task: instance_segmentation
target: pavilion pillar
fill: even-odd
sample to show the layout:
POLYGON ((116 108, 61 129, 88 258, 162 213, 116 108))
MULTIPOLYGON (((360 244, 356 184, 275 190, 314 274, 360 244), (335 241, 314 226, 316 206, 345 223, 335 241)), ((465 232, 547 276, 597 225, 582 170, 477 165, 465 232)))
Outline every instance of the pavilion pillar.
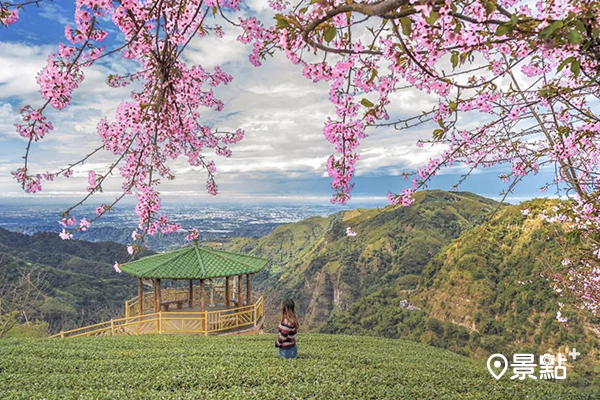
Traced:
POLYGON ((154 312, 158 314, 161 310, 162 297, 161 288, 161 280, 159 279, 154 279, 153 281, 154 293, 154 312))
POLYGON ((156 279, 152 279, 153 295, 153 309, 154 313, 157 313, 159 311, 158 306, 157 300, 157 296, 156 279))
POLYGON ((144 312, 144 296, 142 278, 138 278, 138 316, 142 316, 144 312))
POLYGON ((238 277, 234 276, 232 278, 231 276, 232 295, 232 299, 235 299, 235 297, 237 293, 237 283, 238 283, 236 278, 238 277))
POLYGON ((246 305, 249 305, 253 303, 251 292, 251 274, 247 273, 249 274, 246 274, 246 305))
POLYGON ((200 312, 204 312, 205 310, 205 281, 206 280, 202 279, 200 281, 200 292, 199 296, 200 312))
POLYGON ((193 308, 194 304, 194 300, 193 285, 193 280, 191 279, 190 278, 189 283, 188 300, 189 304, 188 304, 190 309, 193 308))
POLYGON ((243 305, 243 294, 242 290, 243 288, 242 275, 238 275, 237 278, 237 291, 238 307, 244 306, 243 305))
POLYGON ((231 298, 230 277, 228 276, 226 277, 225 278, 225 304, 226 308, 230 308, 230 304, 231 298))
POLYGON ((211 285, 210 296, 210 300, 209 307, 215 307, 214 298, 214 291, 215 285, 214 280, 211 280, 210 287, 211 285))

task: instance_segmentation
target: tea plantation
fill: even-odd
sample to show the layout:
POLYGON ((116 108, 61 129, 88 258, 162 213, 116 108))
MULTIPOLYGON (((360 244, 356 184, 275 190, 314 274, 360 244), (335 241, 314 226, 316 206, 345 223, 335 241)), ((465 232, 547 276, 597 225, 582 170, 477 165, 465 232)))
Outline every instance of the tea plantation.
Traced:
POLYGON ((0 399, 292 399, 571 399, 595 399, 591 394, 546 381, 511 381, 507 375, 497 381, 488 373, 485 363, 469 359, 444 350, 398 340, 355 336, 306 334, 299 337, 299 358, 295 360, 278 360, 273 335, 230 337, 172 336, 153 335, 138 337, 59 339, 9 339, 0 341, 0 399))

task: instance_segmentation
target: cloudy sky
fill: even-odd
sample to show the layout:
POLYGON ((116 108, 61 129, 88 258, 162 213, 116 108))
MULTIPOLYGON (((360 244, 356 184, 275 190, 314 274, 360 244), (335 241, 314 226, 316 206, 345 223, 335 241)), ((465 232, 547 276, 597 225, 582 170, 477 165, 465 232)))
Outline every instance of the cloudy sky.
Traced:
MULTIPOLYGON (((307 201, 327 203, 332 193, 324 162, 334 149, 324 138, 322 131, 324 120, 335 111, 328 101, 328 87, 323 84, 314 84, 303 77, 299 67, 293 65, 280 55, 265 61, 262 67, 255 68, 247 60, 249 48, 236 41, 238 31, 225 26, 227 34, 223 40, 212 37, 193 43, 185 55, 189 63, 209 68, 219 65, 234 77, 234 83, 218 89, 217 94, 226 104, 222 113, 206 112, 204 116, 208 124, 224 129, 244 128, 246 134, 243 141, 233 146, 234 155, 231 159, 215 158, 220 195, 214 200, 204 192, 205 174, 179 161, 170 164, 178 177, 175 181, 163 184, 160 190, 169 197, 194 201, 307 201)), ((103 154, 75 170, 74 178, 46 183, 43 192, 26 196, 9 173, 21 166, 26 143, 16 132, 12 124, 19 122, 19 108, 28 103, 35 108, 44 104, 34 77, 42 69, 49 54, 56 50, 59 42, 64 40, 64 24, 72 20, 72 2, 59 0, 23 10, 19 21, 7 29, 0 29, 0 202, 18 199, 42 203, 50 198, 75 198, 85 192, 87 172, 92 169, 102 172, 111 161, 110 154, 103 154)), ((95 129, 97 121, 104 116, 113 117, 116 104, 129 97, 130 88, 111 89, 104 82, 110 72, 127 70, 127 65, 116 58, 87 70, 85 79, 76 93, 71 106, 61 112, 48 112, 55 128, 46 139, 36 144, 31 153, 31 169, 40 172, 53 171, 79 159, 101 143, 95 129)), ((390 129, 371 130, 369 137, 362 142, 352 203, 374 202, 383 205, 388 191, 397 192, 410 184, 399 176, 404 171, 412 171, 440 152, 439 148, 416 148, 415 141, 430 136, 431 126, 403 133, 390 129)), ((504 186, 497 177, 506 170, 494 169, 477 172, 460 188, 490 197, 498 197, 504 186)), ((394 115, 409 115, 431 108, 436 99, 417 92, 404 92, 392 98, 391 110, 394 115)), ((510 199, 514 202, 539 195, 538 189, 551 175, 541 174, 522 184, 510 199)), ((459 178, 462 170, 458 167, 443 172, 430 187, 448 190, 459 178)), ((271 18, 265 0, 252 0, 246 13, 256 13, 264 20, 271 18)), ((120 183, 115 177, 107 188, 108 195, 115 195, 120 183)), ((119 39, 114 30, 109 30, 114 41, 119 39)))

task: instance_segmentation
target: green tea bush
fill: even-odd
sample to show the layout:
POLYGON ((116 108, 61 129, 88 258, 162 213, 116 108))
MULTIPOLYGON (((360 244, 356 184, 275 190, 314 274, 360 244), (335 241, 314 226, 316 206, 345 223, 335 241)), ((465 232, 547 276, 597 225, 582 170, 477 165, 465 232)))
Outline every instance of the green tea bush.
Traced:
POLYGON ((0 341, 0 399, 32 399, 254 399, 461 399, 594 399, 592 393, 544 381, 514 381, 505 376, 498 381, 491 377, 484 362, 472 360, 444 350, 405 341, 370 337, 336 335, 300 334, 299 339, 299 358, 294 360, 279 360, 274 345, 275 335, 206 337, 200 336, 151 335, 137 337, 114 337, 62 339, 9 339, 0 341))

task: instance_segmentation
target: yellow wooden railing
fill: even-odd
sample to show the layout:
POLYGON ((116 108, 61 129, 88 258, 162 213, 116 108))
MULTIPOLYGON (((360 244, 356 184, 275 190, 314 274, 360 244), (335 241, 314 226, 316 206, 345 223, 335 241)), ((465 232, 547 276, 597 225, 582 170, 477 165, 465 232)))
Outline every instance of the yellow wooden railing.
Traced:
POLYGON ((67 331, 61 332, 50 337, 112 336, 163 333, 189 333, 204 334, 217 333, 244 327, 256 326, 264 315, 264 299, 260 295, 253 304, 245 306, 223 310, 196 312, 185 311, 152 313, 112 320, 67 331))

